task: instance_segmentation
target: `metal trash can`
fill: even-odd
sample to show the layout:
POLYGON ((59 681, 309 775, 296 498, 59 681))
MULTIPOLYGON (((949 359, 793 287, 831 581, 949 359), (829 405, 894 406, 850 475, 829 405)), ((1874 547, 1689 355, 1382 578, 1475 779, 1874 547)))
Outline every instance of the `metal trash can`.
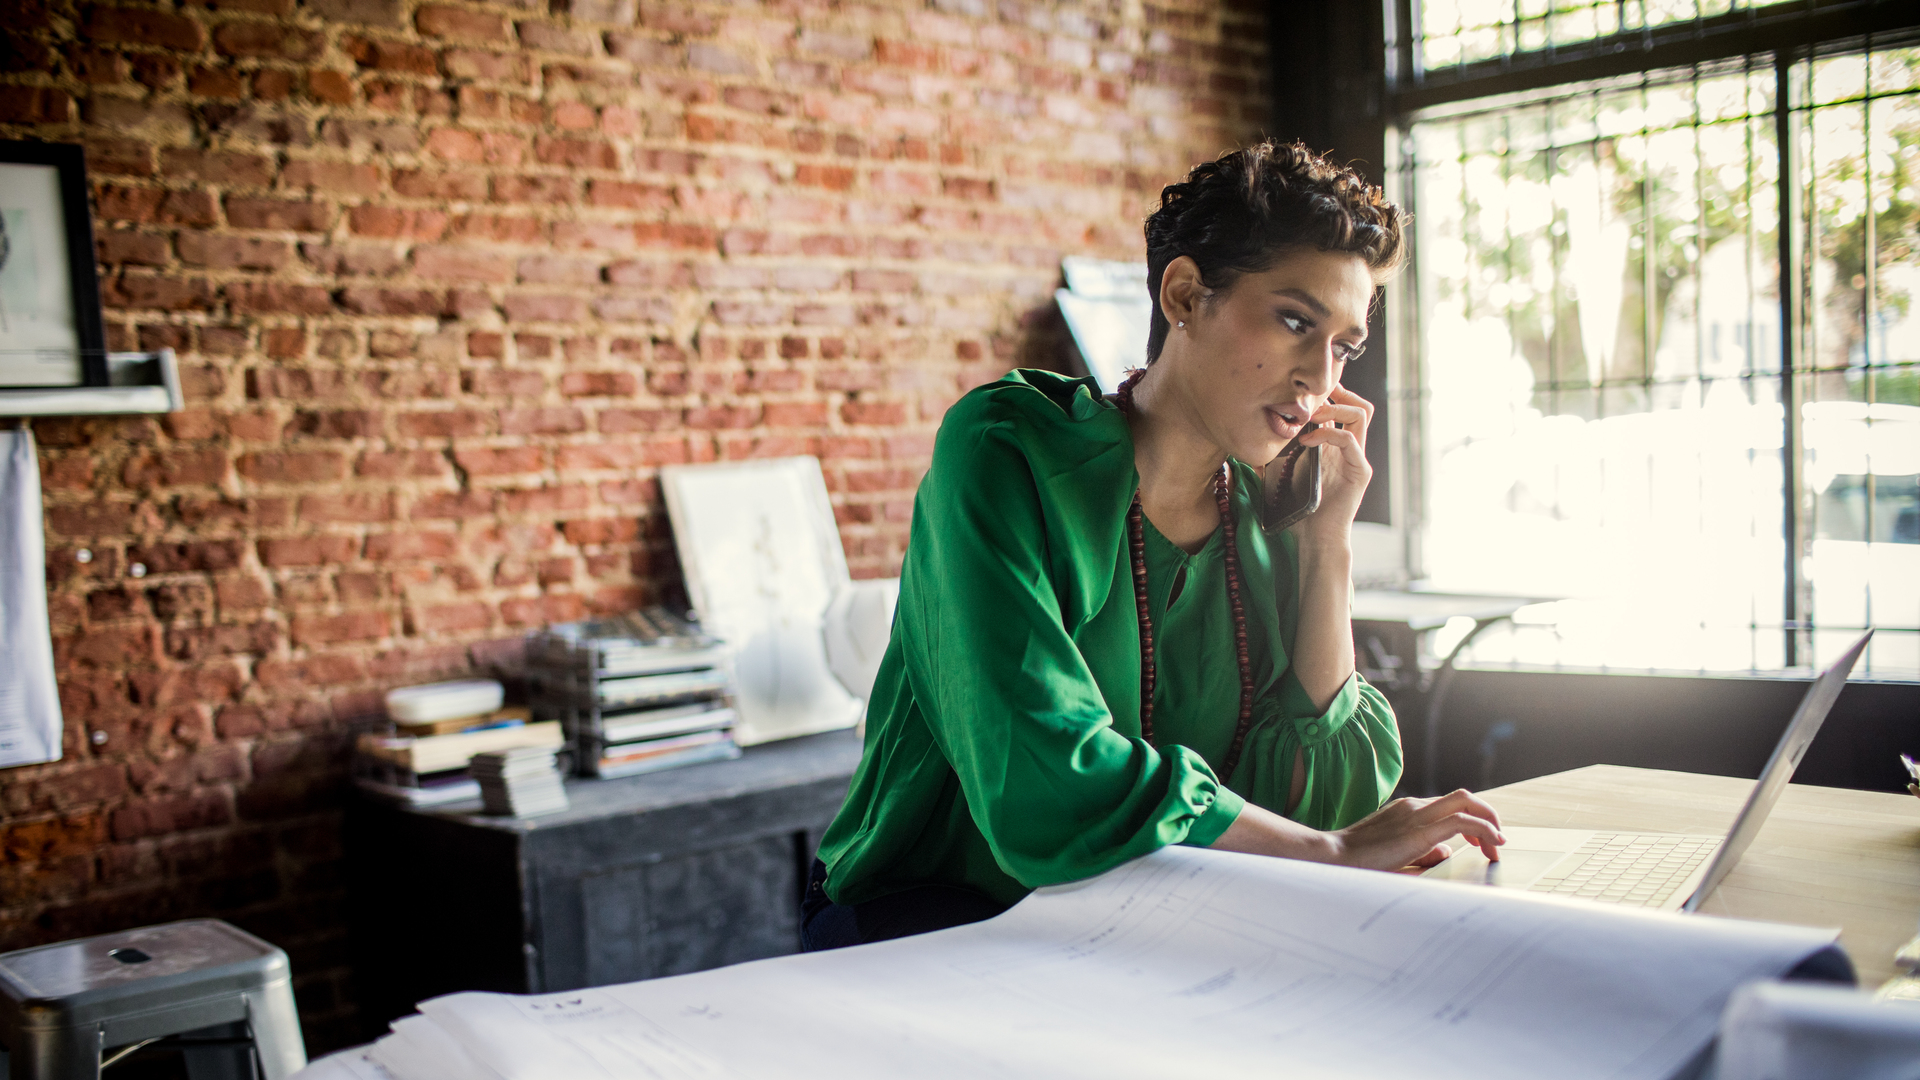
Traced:
POLYGON ((145 1045, 163 1042, 180 1047, 193 1080, 281 1080, 304 1066, 306 1059, 291 988, 289 961, 283 951, 220 920, 198 918, 0 954, 0 1044, 9 1052, 11 1080, 97 1080, 103 1067, 145 1045))

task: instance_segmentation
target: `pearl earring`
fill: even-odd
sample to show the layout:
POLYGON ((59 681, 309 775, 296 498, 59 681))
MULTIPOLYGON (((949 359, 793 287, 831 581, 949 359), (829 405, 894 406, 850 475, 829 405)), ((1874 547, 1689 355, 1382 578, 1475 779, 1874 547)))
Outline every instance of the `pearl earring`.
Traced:
POLYGON ((1185 324, 1184 321, 1181 321, 1176 324, 1180 328, 1184 328, 1185 324))

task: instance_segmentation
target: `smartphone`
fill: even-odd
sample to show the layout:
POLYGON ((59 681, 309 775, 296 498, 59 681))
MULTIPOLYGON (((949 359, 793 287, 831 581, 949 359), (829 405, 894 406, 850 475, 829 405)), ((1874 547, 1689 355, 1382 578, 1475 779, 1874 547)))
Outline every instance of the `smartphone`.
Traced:
POLYGON ((1322 492, 1321 447, 1301 445, 1300 437, 1316 429, 1318 424, 1308 423, 1264 469, 1260 514, 1263 530, 1269 535, 1274 535, 1310 515, 1319 508, 1322 492))

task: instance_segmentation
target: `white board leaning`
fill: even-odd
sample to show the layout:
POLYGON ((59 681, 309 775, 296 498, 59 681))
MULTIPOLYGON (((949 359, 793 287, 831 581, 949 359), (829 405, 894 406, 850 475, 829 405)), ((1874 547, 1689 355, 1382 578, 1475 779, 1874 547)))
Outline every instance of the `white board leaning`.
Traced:
POLYGON ((822 617, 833 597, 850 579, 818 459, 804 456, 757 461, 662 468, 661 481, 690 602, 703 628, 733 646, 737 673, 739 722, 735 739, 746 745, 853 726, 864 705, 847 691, 830 671, 822 634, 822 617))

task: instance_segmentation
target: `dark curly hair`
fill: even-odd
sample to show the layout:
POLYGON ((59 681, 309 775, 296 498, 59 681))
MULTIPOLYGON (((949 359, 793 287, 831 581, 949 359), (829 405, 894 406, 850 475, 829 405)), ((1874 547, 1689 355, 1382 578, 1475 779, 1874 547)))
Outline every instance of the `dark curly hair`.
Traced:
POLYGON ((1287 145, 1264 141, 1194 167, 1183 181, 1163 188, 1160 206, 1145 222, 1149 288, 1153 303, 1146 362, 1158 358, 1170 327, 1158 301, 1162 278, 1168 264, 1184 254, 1196 261, 1204 286, 1217 291, 1228 289, 1241 275, 1269 270, 1289 249, 1306 248, 1349 253, 1362 257, 1377 284, 1397 271, 1405 257, 1404 230, 1409 216, 1352 169, 1336 165, 1299 142, 1287 145))

